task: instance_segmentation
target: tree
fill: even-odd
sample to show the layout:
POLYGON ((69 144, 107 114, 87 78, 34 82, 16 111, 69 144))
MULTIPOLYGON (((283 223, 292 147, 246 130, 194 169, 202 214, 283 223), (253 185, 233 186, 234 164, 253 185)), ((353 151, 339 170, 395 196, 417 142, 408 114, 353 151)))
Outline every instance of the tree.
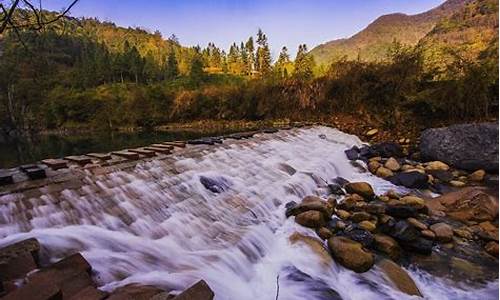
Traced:
POLYGON ((313 70, 315 65, 313 57, 307 53, 307 48, 306 44, 301 44, 303 45, 299 45, 297 54, 296 58, 294 62, 294 75, 297 79, 304 80, 309 80, 313 78, 313 70))
POLYGON ((255 51, 253 39, 253 37, 249 37, 249 38, 245 44, 245 48, 247 56, 246 73, 247 75, 251 75, 254 70, 255 64, 255 55, 254 51, 255 51))
POLYGON ((288 50, 286 46, 284 46, 281 51, 279 55, 279 57, 274 67, 275 72, 279 78, 287 78, 288 76, 288 72, 287 68, 291 65, 290 59, 290 55, 288 54, 288 50))
POLYGON ((258 46, 256 56, 256 71, 260 72, 261 76, 266 76, 272 71, 271 64, 272 62, 270 50, 268 44, 267 37, 260 28, 257 34, 257 42, 258 46))
POLYGON ((174 49, 171 49, 167 57, 167 59, 165 67, 165 77, 167 80, 171 80, 176 78, 179 74, 179 71, 177 59, 173 50, 174 49))
POLYGON ((200 51, 200 48, 201 47, 197 46, 193 48, 194 52, 193 56, 191 60, 189 75, 195 82, 199 82, 200 81, 204 78, 203 61, 202 55, 200 51))

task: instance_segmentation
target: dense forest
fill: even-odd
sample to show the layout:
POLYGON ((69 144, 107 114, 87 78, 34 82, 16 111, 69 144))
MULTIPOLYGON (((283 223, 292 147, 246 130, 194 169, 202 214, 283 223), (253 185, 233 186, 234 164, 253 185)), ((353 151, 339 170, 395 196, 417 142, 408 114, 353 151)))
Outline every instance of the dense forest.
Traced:
MULTIPOLYGON (((183 47, 175 35, 166 39, 158 32, 153 33, 140 28, 121 28, 110 22, 88 19, 66 17, 39 30, 8 30, 1 36, 0 51, 0 126, 3 135, 63 128, 96 129, 116 129, 122 127, 136 127, 151 128, 166 123, 208 119, 217 120, 255 120, 284 118, 302 120, 342 113, 367 113, 380 116, 387 126, 395 126, 405 118, 430 121, 435 120, 450 122, 496 117, 498 105, 498 37, 493 38, 473 55, 464 55, 452 47, 446 48, 439 44, 443 59, 428 59, 428 45, 406 46, 394 40, 388 48, 386 59, 376 62, 342 57, 321 65, 316 64, 306 45, 300 45, 295 58, 291 58, 286 47, 282 48, 278 57, 272 58, 266 34, 261 30, 247 40, 233 43, 227 52, 210 42, 206 47, 183 47)), ((478 5, 478 14, 492 13, 478 5)), ((445 22, 434 30, 445 30, 445 22)))

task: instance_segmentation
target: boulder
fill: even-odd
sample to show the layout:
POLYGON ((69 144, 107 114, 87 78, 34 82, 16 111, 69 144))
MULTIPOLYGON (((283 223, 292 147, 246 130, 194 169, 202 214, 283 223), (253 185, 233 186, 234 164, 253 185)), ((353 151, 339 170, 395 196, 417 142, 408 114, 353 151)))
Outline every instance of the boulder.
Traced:
POLYGON ((396 185, 404 186, 408 188, 412 188, 425 189, 428 187, 428 176, 417 171, 412 171, 408 172, 404 172, 398 173, 393 176, 387 178, 390 182, 396 185))
POLYGON ((383 178, 387 178, 393 176, 395 176, 394 175, 393 171, 385 167, 380 167, 375 171, 376 176, 383 178))
POLYGON ((323 242, 316 238, 308 236, 295 232, 289 238, 291 244, 295 244, 300 243, 307 246, 310 250, 316 254, 324 266, 330 266, 332 262, 332 258, 327 250, 324 246, 323 242))
POLYGON ((432 171, 436 170, 443 171, 447 171, 451 168, 448 165, 440 161, 432 161, 427 163, 426 162, 425 170, 428 171, 432 171))
POLYGON ((420 221, 414 218, 408 218, 407 221, 413 226, 422 231, 428 229, 428 226, 420 221))
POLYGON ((343 266, 358 273, 362 273, 367 271, 373 266, 374 262, 374 255, 368 251, 363 248, 362 244, 345 237, 334 236, 328 240, 328 245, 333 256, 336 261, 343 266))
POLYGON ((353 194, 357 194, 361 196, 366 199, 372 199, 375 194, 373 189, 370 184, 369 184, 365 182, 350 182, 352 183, 348 183, 345 187, 347 192, 353 194))
POLYGON ((384 167, 394 172, 398 171, 400 168, 401 167, 399 163, 395 158, 392 157, 388 159, 384 165, 384 167))
POLYGON ((407 196, 403 197, 399 200, 405 205, 406 205, 417 208, 418 209, 422 208, 425 206, 425 202, 422 198, 414 196, 407 196))
POLYGON ((465 182, 457 180, 453 180, 448 183, 451 185, 451 186, 460 188, 465 186, 466 184, 465 182))
POLYGON ((448 182, 452 180, 453 180, 453 173, 448 170, 428 170, 427 173, 431 175, 435 178, 443 182, 448 182))
POLYGON ((88 286, 70 298, 68 299, 71 300, 102 300, 104 299, 109 295, 105 292, 100 290, 95 287, 91 286, 88 286))
POLYGON ((318 228, 323 226, 325 222, 323 214, 320 212, 315 210, 311 210, 299 214, 295 217, 295 221, 299 224, 306 227, 313 228, 318 228))
POLYGON ((333 208, 331 204, 324 200, 318 197, 314 196, 306 196, 300 204, 294 206, 286 211, 287 217, 292 216, 296 216, 304 212, 313 210, 318 211, 322 213, 325 219, 329 219, 333 213, 333 208))
POLYGON ((394 157, 399 158, 404 156, 404 154, 400 145, 396 143, 390 142, 384 142, 376 144, 375 144, 370 147, 372 151, 375 155, 371 157, 377 156, 386 157, 394 157))
POLYGON ((430 240, 434 240, 436 238, 436 234, 431 230, 426 229, 421 231, 421 235, 425 238, 430 240))
POLYGON ((3 281, 23 278, 28 273, 38 268, 38 255, 40 248, 38 241, 34 237, 11 244, 0 249, 0 282, 3 281))
POLYGON ((498 216, 498 200, 486 193, 484 189, 471 187, 467 187, 458 191, 452 192, 432 199, 431 202, 426 204, 431 209, 444 211, 450 217, 462 222, 473 221, 477 222, 492 221, 498 216))
POLYGON ((388 259, 383 259, 377 262, 376 266, 379 267, 384 275, 393 286, 402 292, 407 294, 413 296, 423 297, 415 283, 408 273, 398 265, 392 261, 388 259))
POLYGON ((396 218, 400 218, 404 219, 417 216, 418 212, 418 210, 416 207, 408 205, 388 205, 385 209, 385 214, 389 215, 396 218))
POLYGON ((421 135, 420 150, 421 154, 424 159, 437 160, 450 164, 458 168, 472 171, 480 169, 493 172, 498 170, 499 138, 498 124, 494 123, 481 123, 477 124, 465 124, 449 126, 450 127, 426 129, 421 135))
POLYGON ((400 244, 405 250, 425 255, 429 255, 432 254, 433 241, 422 237, 419 237, 414 240, 405 242, 400 244))
POLYGON ((437 223, 430 226, 430 230, 431 230, 435 233, 436 237, 437 240, 441 242, 448 242, 452 241, 454 233, 452 227, 445 223, 437 223))
POLYGON ((373 245, 374 249, 375 249, 385 254, 389 257, 394 260, 399 260, 401 256, 401 249, 399 245, 396 240, 391 237, 387 235, 378 233, 373 235, 374 239, 373 245))
POLYGON ((326 240, 332 237, 333 235, 332 231, 328 228, 326 227, 322 227, 317 230, 317 234, 322 240, 326 240))
POLYGON ((372 245, 374 239, 372 234, 368 231, 358 226, 353 226, 351 225, 346 228, 343 232, 338 233, 338 236, 344 236, 354 241, 361 243, 363 247, 368 247, 372 245))
POLYGON ((336 215, 340 218, 344 220, 348 219, 351 215, 348 211, 342 210, 338 209, 340 210, 336 210, 336 215))
POLYGON ((345 193, 343 189, 342 190, 342 186, 336 183, 331 183, 327 185, 330 190, 331 194, 336 195, 345 195, 345 193))
POLYGON ((372 222, 366 220, 359 223, 359 227, 370 232, 371 232, 375 231, 376 227, 376 225, 372 222))
POLYGON ((389 234, 391 236, 399 241, 408 242, 416 239, 420 236, 420 232, 413 226, 411 224, 404 220, 399 220, 390 231, 389 234))
POLYGON ((375 174, 377 171, 381 166, 381 164, 379 162, 375 161, 370 161, 368 164, 368 169, 371 173, 375 174))
POLYGON ((359 156, 359 148, 356 146, 354 146, 350 149, 348 149, 344 151, 344 152, 349 160, 357 160, 359 156))
POLYGON ((486 173, 484 170, 477 170, 468 176, 468 179, 471 181, 476 182, 480 182, 484 180, 486 173))
POLYGON ((372 217, 371 216, 369 213, 362 211, 360 212, 354 212, 351 216, 351 220, 356 223, 362 222, 363 221, 368 220, 372 217))

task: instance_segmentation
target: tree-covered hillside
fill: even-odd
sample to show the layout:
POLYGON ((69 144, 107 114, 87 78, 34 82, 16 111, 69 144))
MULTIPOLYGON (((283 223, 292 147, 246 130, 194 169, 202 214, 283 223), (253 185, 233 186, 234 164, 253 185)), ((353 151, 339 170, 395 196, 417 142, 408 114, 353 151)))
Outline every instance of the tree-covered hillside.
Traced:
POLYGON ((359 59, 366 61, 378 61, 386 59, 390 45, 395 41, 408 46, 414 46, 434 28, 441 20, 445 19, 459 11, 473 0, 448 0, 439 6, 426 12, 415 15, 407 15, 398 13, 382 16, 369 25, 363 30, 349 38, 331 41, 314 48, 311 53, 319 64, 328 64, 337 59, 345 57, 350 60, 359 59))

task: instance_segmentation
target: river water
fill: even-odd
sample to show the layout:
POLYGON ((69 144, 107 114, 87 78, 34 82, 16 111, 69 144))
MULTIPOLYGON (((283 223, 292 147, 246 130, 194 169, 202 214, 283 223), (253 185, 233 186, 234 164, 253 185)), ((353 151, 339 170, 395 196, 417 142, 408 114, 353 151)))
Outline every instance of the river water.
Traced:
MULTIPOLYGON (((370 182, 378 194, 395 187, 386 181, 359 170, 346 159, 343 151, 347 148, 362 143, 358 138, 327 127, 315 127, 307 129, 295 129, 242 141, 235 141, 209 147, 196 146, 166 160, 155 160, 138 164, 133 170, 119 171, 98 177, 89 177, 83 193, 68 190, 61 193, 62 199, 55 201, 48 194, 32 200, 31 220, 21 217, 12 201, 15 195, 0 196, 0 245, 34 236, 42 243, 44 257, 53 261, 78 250, 91 264, 95 272, 95 278, 102 289, 110 291, 119 286, 135 282, 155 285, 179 292, 200 279, 206 280, 219 300, 283 299, 334 299, 330 290, 336 291, 343 299, 414 299, 395 290, 384 278, 377 267, 363 274, 357 274, 323 258, 306 245, 299 243, 291 244, 288 237, 296 232, 315 237, 314 232, 295 223, 293 218, 285 219, 285 204, 290 201, 298 202, 306 195, 325 195, 327 190, 324 183, 338 176, 351 180, 370 182), (200 177, 206 177, 220 184, 224 190, 220 193, 212 193, 201 184, 200 177)), ((434 276, 411 266, 408 270, 426 299, 498 299, 498 281, 474 286, 434 276)))

